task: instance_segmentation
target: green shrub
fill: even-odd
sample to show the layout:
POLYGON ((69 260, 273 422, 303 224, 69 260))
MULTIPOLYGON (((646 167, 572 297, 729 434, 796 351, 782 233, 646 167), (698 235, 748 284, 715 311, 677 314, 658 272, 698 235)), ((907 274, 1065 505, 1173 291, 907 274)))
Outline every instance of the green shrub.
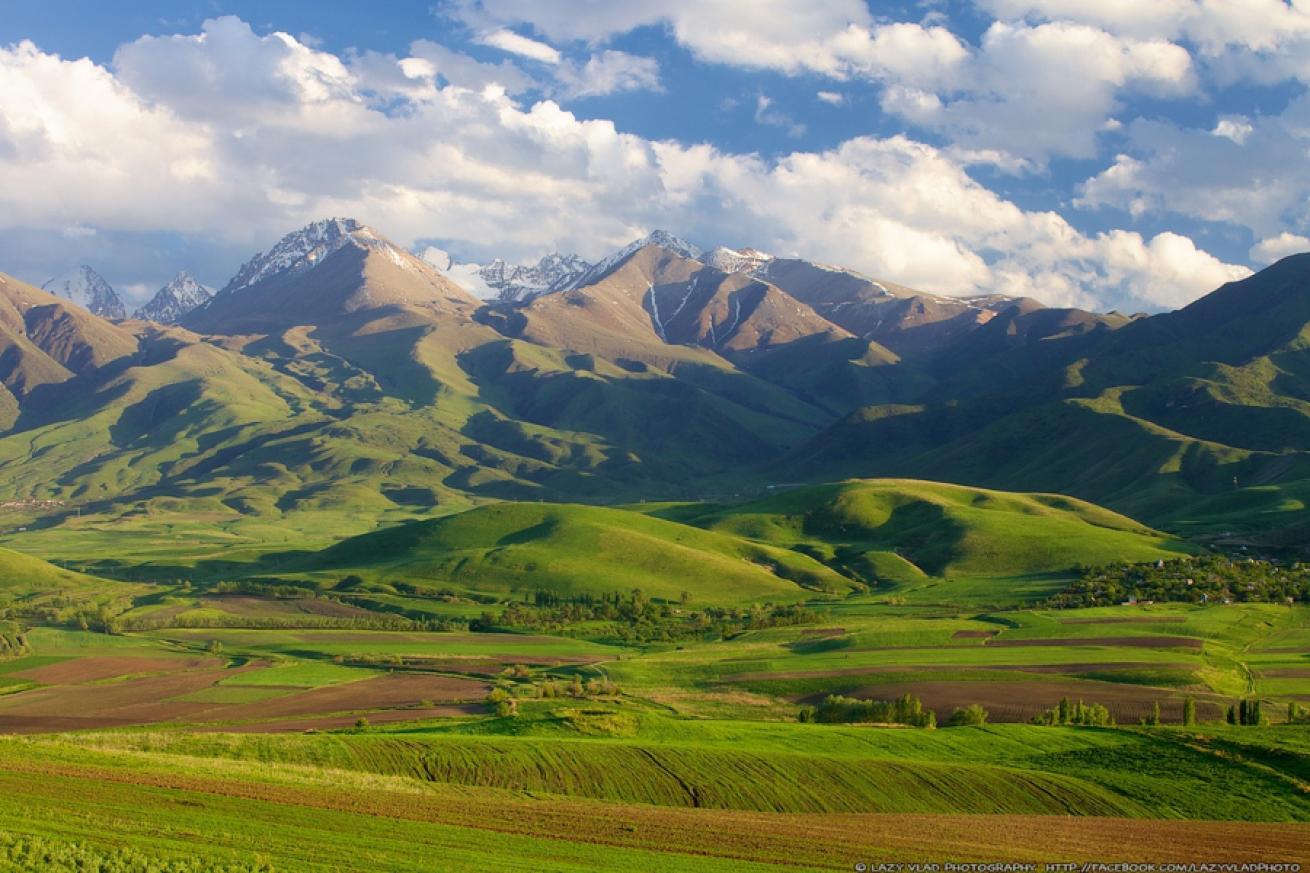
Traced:
POLYGON ((814 721, 822 723, 871 723, 902 724, 919 727, 936 727, 936 716, 932 710, 924 710, 920 699, 908 693, 895 700, 865 700, 837 695, 830 695, 814 709, 814 721))
POLYGON ((1063 697, 1057 706, 1031 719, 1033 724, 1053 726, 1054 725, 1111 726, 1116 723, 1113 717, 1105 706, 1096 703, 1086 704, 1081 700, 1074 702, 1068 697, 1063 697))
POLYGON ((946 727, 967 726, 978 726, 987 724, 988 711, 978 704, 972 704, 962 708, 956 708, 946 723, 946 727))

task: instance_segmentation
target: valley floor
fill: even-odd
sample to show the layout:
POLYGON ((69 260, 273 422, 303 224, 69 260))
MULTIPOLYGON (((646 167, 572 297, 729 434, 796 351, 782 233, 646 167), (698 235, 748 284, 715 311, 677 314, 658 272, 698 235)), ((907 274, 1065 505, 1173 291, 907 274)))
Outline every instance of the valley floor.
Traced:
MULTIPOLYGON (((1223 725, 1225 707, 1235 697, 1261 697, 1277 723, 1285 702, 1310 701, 1310 627, 1304 607, 1167 605, 961 614, 934 605, 894 605, 850 598, 828 605, 807 624, 746 631, 718 641, 606 643, 578 627, 569 635, 308 628, 171 628, 114 635, 56 628, 28 630, 28 652, 0 664, 0 773, 0 869, 31 869, 36 856, 69 871, 94 859, 106 869, 441 870, 678 870, 851 869, 856 862, 1293 862, 1310 856, 1310 725, 1223 725), (882 699, 912 692, 944 720, 956 706, 982 703, 993 723, 978 727, 917 728, 797 723, 799 708, 832 693, 882 699), (1105 704, 1124 727, 1047 727, 1023 723, 1064 696, 1105 704), (1202 724, 1180 726, 1184 699, 1195 700, 1202 724), (1158 702, 1165 725, 1136 726, 1158 702), (513 711, 495 714, 493 688, 512 701, 513 711)), ((285 614, 289 602, 248 598, 227 608, 285 614)))

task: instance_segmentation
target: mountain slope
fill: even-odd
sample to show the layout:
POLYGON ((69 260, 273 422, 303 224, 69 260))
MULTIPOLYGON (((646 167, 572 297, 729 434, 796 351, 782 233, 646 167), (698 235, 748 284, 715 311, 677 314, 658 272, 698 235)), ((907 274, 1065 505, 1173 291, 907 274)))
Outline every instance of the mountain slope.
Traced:
POLYGON ((74 601, 100 603, 141 593, 148 589, 142 586, 112 581, 65 569, 32 556, 9 549, 0 548, 0 596, 15 603, 20 610, 39 607, 49 604, 66 608, 74 605, 74 601))
POLYGON ((797 259, 768 259, 750 270, 752 274, 776 285, 852 333, 877 342, 909 361, 933 361, 936 370, 955 371, 961 363, 1053 337, 1083 333, 1103 326, 1113 330, 1130 320, 1117 314, 1104 315, 1073 309, 1049 309, 1034 300, 1009 298, 1001 295, 955 298, 922 293, 890 282, 868 278, 854 271, 797 259))
POLYGON ((850 270, 793 258, 767 260, 752 273, 776 285, 852 333, 875 341, 903 357, 925 359, 990 320, 994 314, 991 307, 1005 298, 984 298, 965 300, 927 295, 890 282, 872 279, 850 270))
POLYGON ((758 351, 817 335, 833 340, 850 338, 848 333, 774 287, 741 273, 723 273, 664 245, 650 244, 639 247, 610 264, 602 277, 569 291, 539 298, 520 311, 522 336, 548 344, 606 355, 610 358, 631 357, 643 360, 642 353, 664 360, 688 356, 669 347, 699 347, 725 356, 758 351))
POLYGON ((754 378, 736 382, 761 396, 746 402, 757 408, 786 412, 790 408, 811 407, 800 419, 818 423, 864 402, 902 396, 922 387, 917 373, 891 373, 897 357, 883 347, 852 336, 778 288, 742 273, 726 273, 658 244, 632 249, 595 283, 537 298, 526 306, 490 312, 483 316, 505 334, 540 344, 602 357, 626 368, 651 367, 702 383, 710 373, 744 372, 754 378))
MULTIPOLYGON (((1248 486, 1272 485, 1310 477, 1310 256, 1294 256, 1248 279, 1232 283, 1178 312, 1135 320, 1111 331, 1074 316, 1070 331, 1063 315, 1051 323, 1060 330, 1040 342, 994 352, 984 368, 957 376, 938 391, 943 400, 902 407, 871 407, 854 414, 797 451, 794 475, 898 473, 938 477, 962 482, 1074 494, 1152 518, 1176 517, 1179 506, 1248 486)), ((1037 309, 1030 314, 1049 319, 1055 311, 1037 309)))
POLYGON ((73 373, 36 347, 28 357, 51 370, 40 377, 59 384, 22 404, 9 399, 9 431, 0 435, 0 497, 17 501, 60 500, 68 507, 47 514, 49 524, 139 522, 177 515, 205 521, 206 530, 246 541, 295 530, 316 537, 327 519, 338 534, 368 529, 379 520, 440 512, 473 496, 681 494, 749 458, 769 458, 815 433, 833 415, 800 399, 790 391, 746 374, 712 351, 665 344, 644 329, 672 364, 665 369, 505 336, 477 318, 479 304, 440 275, 353 221, 299 231, 242 270, 254 283, 237 281, 183 320, 205 334, 135 322, 136 338, 86 313, 90 326, 126 337, 136 354, 117 365, 73 373))
POLYGON ((485 303, 466 294, 443 274, 353 220, 337 219, 304 227, 249 261, 223 290, 172 327, 137 321, 115 324, 38 289, 0 278, 0 500, 67 505, 23 516, 55 534, 66 526, 153 530, 173 516, 204 520, 205 530, 251 543, 294 534, 308 541, 371 529, 377 522, 443 514, 474 499, 624 500, 747 494, 769 483, 912 475, 989 487, 1073 494, 1157 523, 1187 525, 1186 506, 1203 502, 1207 519, 1223 517, 1226 496, 1310 480, 1310 258, 1293 258, 1171 315, 1130 320, 1006 299, 951 301, 804 261, 722 248, 707 255, 668 234, 637 242, 601 262, 586 282, 520 303, 485 303), (845 305, 895 317, 891 335, 913 353, 907 358, 868 337, 880 331, 847 318, 845 305))
POLYGON ((62 299, 0 273, 0 380, 14 394, 21 397, 40 386, 63 382, 74 374, 102 367, 135 352, 137 347, 136 339, 122 328, 105 321, 62 299))

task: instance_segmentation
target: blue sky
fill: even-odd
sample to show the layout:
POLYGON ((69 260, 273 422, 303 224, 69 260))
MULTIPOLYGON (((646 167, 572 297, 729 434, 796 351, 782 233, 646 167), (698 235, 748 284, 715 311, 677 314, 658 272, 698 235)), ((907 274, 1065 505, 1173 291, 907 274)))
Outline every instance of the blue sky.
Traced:
POLYGON ((37 282, 85 261, 137 300, 183 269, 220 286, 250 254, 316 217, 351 214, 415 250, 440 249, 459 261, 532 260, 555 248, 595 257, 657 226, 704 245, 745 245, 832 262, 933 292, 1030 294, 1053 304, 1130 309, 1169 309, 1289 252, 1310 248, 1310 6, 1300 0, 991 0, 895 3, 710 0, 452 0, 442 3, 69 2, 8 8, 0 29, 0 168, 0 269, 37 282))

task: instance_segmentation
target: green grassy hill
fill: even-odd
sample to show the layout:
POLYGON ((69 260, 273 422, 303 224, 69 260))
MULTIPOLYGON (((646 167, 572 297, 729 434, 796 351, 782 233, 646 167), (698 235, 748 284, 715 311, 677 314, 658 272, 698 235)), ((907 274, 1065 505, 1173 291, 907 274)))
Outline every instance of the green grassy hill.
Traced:
POLYGON ((567 505, 518 503, 481 507, 443 519, 413 523, 349 539, 315 556, 304 565, 306 569, 352 573, 381 580, 439 582, 460 589, 502 594, 550 591, 564 596, 627 593, 637 587, 650 597, 677 600, 685 590, 696 604, 800 600, 819 592, 846 593, 852 582, 813 558, 782 547, 745 540, 724 532, 709 531, 620 509, 567 505))
POLYGON ((76 602, 99 604, 141 592, 143 586, 112 581, 65 569, 35 557, 0 547, 0 602, 9 601, 21 607, 39 606, 57 602, 61 606, 69 606, 76 602))
POLYGON ((911 480, 857 480, 793 490, 756 502, 718 510, 689 519, 692 523, 757 541, 801 549, 856 574, 889 581, 909 581, 918 576, 1006 576, 1064 571, 1080 564, 1099 564, 1119 560, 1148 561, 1186 551, 1180 542, 1118 514, 1086 502, 1057 495, 1012 493, 911 480))

